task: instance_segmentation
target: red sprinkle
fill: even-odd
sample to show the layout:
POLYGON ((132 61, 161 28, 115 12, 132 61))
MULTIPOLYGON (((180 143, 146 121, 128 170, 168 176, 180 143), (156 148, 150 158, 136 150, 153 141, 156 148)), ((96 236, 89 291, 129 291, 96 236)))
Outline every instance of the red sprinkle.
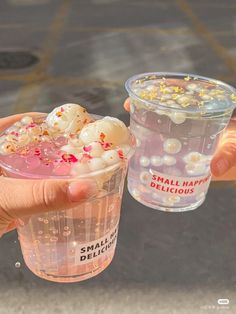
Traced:
POLYGON ((106 136, 102 131, 100 134, 100 139, 103 143, 106 136))
POLYGON ((109 150, 111 148, 112 144, 113 143, 105 142, 100 142, 100 143, 102 146, 104 150, 109 150))
POLYGON ((117 152, 119 156, 120 159, 125 159, 123 151, 122 151, 120 148, 117 152))
POLYGON ((61 107, 61 112, 64 112, 65 111, 63 107, 61 107))
POLYGON ((92 150, 92 146, 90 145, 86 146, 84 146, 83 149, 86 153, 90 152, 92 150))
POLYGON ((35 148, 34 153, 35 156, 40 156, 41 154, 41 150, 39 148, 35 148))
POLYGON ((83 153, 82 157, 80 161, 83 163, 85 163, 89 160, 93 158, 93 157, 86 153, 83 153))
POLYGON ((74 163, 78 161, 78 159, 72 154, 64 154, 63 153, 62 158, 65 162, 70 162, 74 163))
POLYGON ((36 125, 37 127, 37 124, 33 122, 31 123, 30 124, 26 126, 26 129, 35 127, 36 125))
POLYGON ((13 131, 9 134, 14 135, 18 137, 19 135, 19 133, 14 131, 13 131))

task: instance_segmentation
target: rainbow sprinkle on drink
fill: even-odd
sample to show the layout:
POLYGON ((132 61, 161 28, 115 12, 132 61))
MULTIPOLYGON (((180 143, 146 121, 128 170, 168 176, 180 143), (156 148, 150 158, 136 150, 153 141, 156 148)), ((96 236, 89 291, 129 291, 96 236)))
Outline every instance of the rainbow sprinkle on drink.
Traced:
POLYGON ((58 175, 62 176, 71 175, 79 175, 103 169, 122 162, 131 150, 131 139, 129 131, 123 122, 115 118, 109 117, 105 117, 99 120, 94 120, 81 105, 74 104, 66 104, 54 109, 46 118, 34 118, 26 116, 6 130, 0 137, 0 157, 2 162, 14 169, 29 174, 52 175, 58 175))

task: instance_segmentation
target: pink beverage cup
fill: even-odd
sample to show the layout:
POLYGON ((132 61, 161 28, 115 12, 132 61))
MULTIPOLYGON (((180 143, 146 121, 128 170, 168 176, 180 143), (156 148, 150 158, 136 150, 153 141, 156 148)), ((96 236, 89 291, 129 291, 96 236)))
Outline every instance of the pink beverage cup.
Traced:
MULTIPOLYGON (((104 270, 112 261, 115 251, 117 239, 124 182, 127 170, 128 161, 133 151, 132 147, 126 159, 119 163, 98 171, 76 176, 47 176, 46 174, 38 173, 31 175, 22 172, 7 164, 6 160, 0 160, 0 164, 4 176, 16 178, 23 181, 29 179, 74 179, 79 180, 88 179, 95 180, 98 186, 99 191, 95 198, 81 203, 77 207, 69 208, 58 211, 46 212, 26 217, 18 221, 17 230, 24 260, 29 269, 38 276, 44 279, 57 282, 77 282, 91 278, 104 270)), ((95 120, 100 117, 94 116, 95 120)))
POLYGON ((129 78, 125 85, 130 97, 131 104, 130 109, 130 129, 136 138, 136 150, 130 162, 128 176, 128 190, 136 200, 149 207, 167 212, 181 212, 195 209, 204 202, 211 178, 210 164, 224 130, 229 122, 236 103, 235 89, 231 86, 213 79, 190 74, 178 73, 158 73, 154 72, 140 74, 129 78))

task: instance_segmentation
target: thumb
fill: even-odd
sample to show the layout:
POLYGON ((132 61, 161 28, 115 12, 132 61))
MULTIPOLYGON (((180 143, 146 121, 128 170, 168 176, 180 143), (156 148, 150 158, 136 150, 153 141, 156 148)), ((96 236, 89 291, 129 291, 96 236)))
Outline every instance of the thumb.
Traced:
POLYGON ((4 214, 8 216, 8 219, 13 220, 25 216, 47 211, 59 210, 77 206, 78 203, 93 196, 97 193, 97 186, 95 182, 91 180, 72 181, 60 180, 53 180, 49 179, 45 180, 27 180, 8 178, 0 177, 0 208, 4 214))
POLYGON ((214 157, 211 163, 211 170, 214 176, 220 176, 224 174, 235 165, 236 165, 236 141, 230 141, 225 143, 220 147, 220 148, 214 157))

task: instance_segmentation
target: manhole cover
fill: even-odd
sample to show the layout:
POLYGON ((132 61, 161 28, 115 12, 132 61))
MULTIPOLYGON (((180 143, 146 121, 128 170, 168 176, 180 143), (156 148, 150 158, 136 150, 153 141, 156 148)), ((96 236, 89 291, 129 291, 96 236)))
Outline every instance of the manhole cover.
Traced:
POLYGON ((22 51, 0 51, 0 70, 22 69, 29 67, 35 64, 39 61, 39 58, 32 54, 28 52, 22 51))

